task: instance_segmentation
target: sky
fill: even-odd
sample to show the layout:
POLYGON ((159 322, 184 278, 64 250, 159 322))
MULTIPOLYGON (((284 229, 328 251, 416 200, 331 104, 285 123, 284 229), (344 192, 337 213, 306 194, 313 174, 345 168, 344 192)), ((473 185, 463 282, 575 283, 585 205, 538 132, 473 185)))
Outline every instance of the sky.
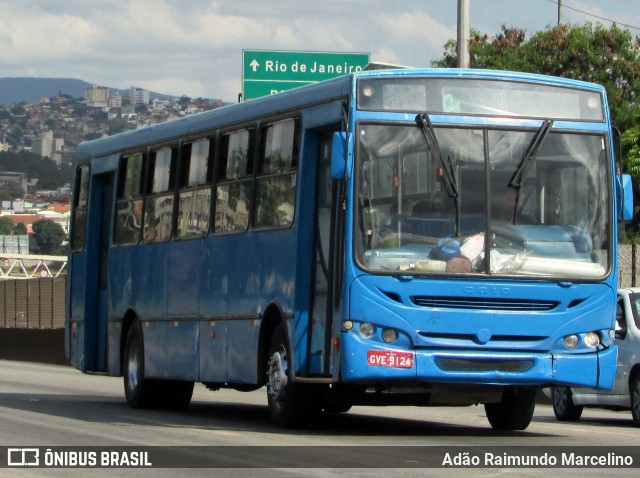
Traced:
MULTIPOLYGON (((0 0, 0 77, 45 77, 76 78, 102 86, 126 89, 134 86, 169 95, 211 98, 234 102, 242 88, 242 50, 284 50, 370 53, 370 61, 428 68, 432 60, 443 58, 445 42, 457 36, 457 0, 218 0, 0 0)), ((640 0, 470 0, 470 28, 495 37, 502 25, 524 29, 528 37, 558 21, 558 1, 562 4, 561 21, 581 26, 586 22, 611 26, 610 19, 628 27, 634 36, 640 34, 640 0)))

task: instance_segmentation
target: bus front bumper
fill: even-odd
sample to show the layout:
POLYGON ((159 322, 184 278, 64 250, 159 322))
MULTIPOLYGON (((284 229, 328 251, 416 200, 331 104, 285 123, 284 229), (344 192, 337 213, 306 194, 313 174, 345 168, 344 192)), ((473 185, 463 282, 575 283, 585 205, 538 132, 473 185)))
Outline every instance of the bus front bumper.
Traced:
POLYGON ((517 352, 490 352, 459 350, 405 350, 372 346, 350 334, 343 334, 341 374, 344 382, 357 382, 390 383, 407 380, 423 382, 435 382, 513 386, 530 386, 539 387, 557 385, 609 389, 613 387, 617 355, 617 345, 591 353, 584 354, 517 352))

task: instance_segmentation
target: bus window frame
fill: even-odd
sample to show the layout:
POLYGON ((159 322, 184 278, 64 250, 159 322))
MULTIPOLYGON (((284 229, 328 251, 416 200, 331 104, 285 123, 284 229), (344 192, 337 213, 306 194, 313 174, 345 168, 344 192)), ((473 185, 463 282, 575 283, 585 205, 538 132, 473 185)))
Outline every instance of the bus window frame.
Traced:
POLYGON ((251 226, 254 230, 261 231, 283 229, 287 229, 291 227, 295 221, 297 192, 301 145, 302 131, 302 121, 299 115, 292 116, 288 115, 283 117, 269 119, 264 121, 260 125, 256 163, 255 186, 254 184, 251 226), (289 177, 293 183, 292 187, 293 201, 293 209, 290 220, 284 224, 258 224, 258 215, 260 199, 260 184, 269 182, 275 180, 282 180, 286 181, 289 177), (273 170, 272 164, 267 172, 263 171, 266 155, 267 137, 269 130, 279 124, 284 124, 292 121, 294 129, 292 138, 291 161, 289 165, 284 169, 273 170))
POLYGON ((150 146, 148 150, 147 161, 143 183, 143 210, 141 242, 146 244, 153 243, 168 242, 174 235, 174 229, 176 198, 176 192, 178 180, 178 168, 180 147, 178 141, 175 140, 150 146), (171 205, 167 209, 171 209, 171 216, 169 220, 168 234, 150 234, 151 228, 148 221, 150 213, 150 205, 154 204, 154 212, 159 209, 162 209, 161 204, 167 200, 171 200, 171 205), (168 177, 166 182, 161 189, 156 189, 155 174, 158 169, 156 167, 157 153, 169 149, 171 153, 169 161, 169 168, 168 177))
POLYGON ((142 236, 142 228, 144 197, 143 187, 145 183, 146 168, 148 155, 148 149, 140 149, 122 152, 118 161, 117 181, 116 190, 115 206, 112 235, 112 244, 115 246, 130 246, 140 244, 142 236), (118 225, 119 211, 119 206, 125 203, 130 204, 130 217, 136 217, 134 210, 140 207, 140 217, 137 218, 140 224, 134 241, 120 241, 117 234, 119 229, 118 225), (128 167, 128 159, 140 153, 142 163, 140 169, 137 191, 129 195, 126 194, 126 182, 128 167))
POLYGON ((252 221, 253 204, 255 199, 255 170, 258 129, 257 124, 253 123, 240 125, 232 129, 227 129, 221 132, 218 137, 216 156, 212 198, 213 208, 213 225, 209 228, 215 236, 246 233, 249 229, 252 221), (249 202, 247 210, 247 221, 245 228, 229 230, 218 226, 219 198, 221 188, 230 188, 236 186, 248 188, 248 194, 243 195, 249 202), (229 138, 233 135, 242 133, 243 131, 248 133, 245 173, 239 176, 235 176, 231 179, 227 178, 229 138))
POLYGON ((75 171, 74 193, 73 204, 73 214, 72 225, 73 234, 70 238, 70 247, 72 252, 79 252, 85 250, 86 242, 86 237, 87 219, 89 204, 91 176, 91 163, 83 163, 76 166, 75 171), (80 220, 78 214, 81 210, 83 214, 80 220), (84 181, 85 177, 82 171, 86 171, 86 182, 84 181), (81 204, 82 200, 84 190, 84 204, 81 204), (81 238, 77 234, 79 229, 81 232, 81 238), (79 228, 79 219, 82 223, 82 227, 79 228), (80 241, 78 244, 76 241, 80 241))
POLYGON ((210 132, 206 134, 185 138, 180 143, 178 149, 177 179, 174 230, 173 235, 174 239, 178 241, 196 239, 200 239, 208 236, 211 231, 211 219, 215 214, 214 210, 213 191, 216 161, 218 152, 219 138, 215 132, 210 132), (209 194, 209 202, 206 208, 208 215, 206 228, 202 228, 202 234, 181 234, 179 226, 181 211, 181 199, 183 194, 196 194, 207 190, 209 194), (206 161, 206 174, 203 182, 193 185, 189 185, 189 178, 184 176, 185 173, 184 168, 186 160, 186 154, 185 149, 189 146, 189 161, 191 158, 192 145, 197 142, 205 140, 209 141, 209 146, 206 161))

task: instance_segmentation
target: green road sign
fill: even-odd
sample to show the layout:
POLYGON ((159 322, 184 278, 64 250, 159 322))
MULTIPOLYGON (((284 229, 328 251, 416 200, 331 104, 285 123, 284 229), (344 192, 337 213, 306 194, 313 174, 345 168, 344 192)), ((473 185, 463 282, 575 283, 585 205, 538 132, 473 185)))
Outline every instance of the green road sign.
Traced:
POLYGON ((243 50, 243 99, 248 100, 328 79, 362 70, 369 62, 369 53, 342 53, 291 51, 243 50))

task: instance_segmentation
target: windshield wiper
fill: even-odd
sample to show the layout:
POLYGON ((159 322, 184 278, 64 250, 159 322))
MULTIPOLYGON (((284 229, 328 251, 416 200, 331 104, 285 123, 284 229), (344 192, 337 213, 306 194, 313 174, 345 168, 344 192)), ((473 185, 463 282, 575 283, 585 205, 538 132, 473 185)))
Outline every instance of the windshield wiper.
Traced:
POLYGON ((426 142, 429 147, 435 154, 436 158, 440 164, 443 172, 443 178, 449 197, 456 198, 458 197, 458 192, 456 182, 451 170, 451 164, 449 160, 449 165, 446 164, 438 143, 432 124, 428 115, 426 114, 420 114, 415 118, 420 127, 426 142))
POLYGON ((459 230, 460 219, 459 196, 456 180, 454 175, 450 157, 448 157, 448 164, 446 163, 443 155, 440 149, 434 129, 428 115, 423 113, 416 116, 416 121, 421 130, 428 147, 432 151, 440 165, 442 172, 442 178, 449 197, 453 199, 455 210, 455 236, 457 237, 459 230))
POLYGON ((523 154, 523 157, 516 171, 511 180, 509 185, 514 188, 519 189, 530 166, 535 159, 540 148, 551 128, 553 124, 553 120, 544 120, 540 128, 523 154))

